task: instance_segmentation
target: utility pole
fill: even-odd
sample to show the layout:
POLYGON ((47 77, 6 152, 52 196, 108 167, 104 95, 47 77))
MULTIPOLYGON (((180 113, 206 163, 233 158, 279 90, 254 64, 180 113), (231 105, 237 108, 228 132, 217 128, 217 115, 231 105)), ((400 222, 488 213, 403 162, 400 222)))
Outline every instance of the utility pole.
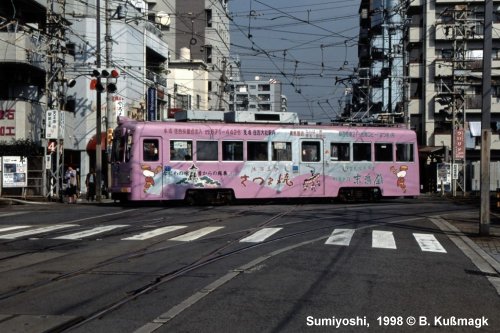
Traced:
MULTIPOLYGON (((101 126, 102 118, 101 111, 101 92, 96 89, 96 156, 96 165, 95 169, 96 173, 96 180, 97 184, 96 189, 96 201, 101 203, 101 199, 102 169, 102 154, 101 139, 102 141, 101 126)), ((100 13, 101 6, 100 4, 100 0, 96 0, 96 66, 99 70, 101 66, 101 49, 100 42, 101 44, 100 13)))
POLYGON ((480 178, 481 182, 480 189, 481 206, 480 213, 480 228, 479 232, 481 236, 489 236, 490 232, 490 157, 491 135, 491 74, 492 66, 491 62, 492 48, 492 24, 493 0, 485 0, 484 6, 483 64, 482 87, 482 107, 481 130, 481 174, 480 178))
POLYGON ((218 103, 218 109, 219 111, 222 110, 223 101, 223 97, 225 89, 225 85, 227 80, 226 74, 227 60, 224 58, 223 57, 222 64, 222 73, 220 79, 219 95, 218 98, 219 98, 218 103))
POLYGON ((467 51, 468 47, 467 42, 470 33, 469 24, 469 10, 466 5, 456 5, 453 14, 453 45, 454 49, 453 66, 452 113, 452 174, 453 196, 456 196, 457 187, 460 187, 464 196, 466 193, 466 152, 464 131, 466 118, 465 97, 465 86, 467 83, 467 73, 470 67, 467 61, 467 51), (456 165, 457 160, 462 162, 461 170, 463 175, 462 179, 457 179, 458 171, 458 165, 456 165), (458 113, 463 116, 457 117, 458 113))
MULTIPOLYGON (((110 0, 105 0, 105 36, 106 58, 106 67, 109 71, 112 65, 111 57, 112 51, 111 22, 110 17, 110 0)), ((112 95, 107 88, 106 95, 106 126, 107 132, 112 131, 116 127, 116 123, 112 108, 113 104, 112 95)), ((107 147, 106 151, 107 155, 106 176, 106 185, 109 187, 111 184, 111 147, 110 143, 106 141, 107 143, 107 147)), ((108 76, 106 86, 109 87, 110 79, 108 76)))
MULTIPOLYGON (((50 170, 51 177, 50 184, 52 194, 55 187, 55 194, 57 199, 59 199, 61 182, 60 181, 63 171, 64 162, 63 151, 64 128, 62 128, 63 123, 60 118, 64 116, 60 108, 60 102, 65 96, 64 85, 65 77, 64 73, 65 67, 65 62, 63 49, 66 45, 65 34, 65 0, 52 0, 48 3, 47 18, 47 33, 49 40, 48 50, 49 68, 47 72, 46 86, 47 90, 47 110, 55 110, 57 122, 57 128, 56 147, 55 152, 51 153, 56 155, 55 166, 51 158, 52 164, 50 170)), ((47 141, 43 140, 45 148, 47 145, 47 141)))

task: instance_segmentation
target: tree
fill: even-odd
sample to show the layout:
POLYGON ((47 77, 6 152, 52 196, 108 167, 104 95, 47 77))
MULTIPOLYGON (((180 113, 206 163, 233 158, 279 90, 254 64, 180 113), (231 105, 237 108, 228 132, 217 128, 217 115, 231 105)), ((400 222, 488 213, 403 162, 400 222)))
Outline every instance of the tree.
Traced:
POLYGON ((15 156, 28 157, 39 156, 43 155, 43 149, 41 146, 30 139, 17 139, 19 140, 12 139, 11 142, 0 142, 0 156, 15 156))

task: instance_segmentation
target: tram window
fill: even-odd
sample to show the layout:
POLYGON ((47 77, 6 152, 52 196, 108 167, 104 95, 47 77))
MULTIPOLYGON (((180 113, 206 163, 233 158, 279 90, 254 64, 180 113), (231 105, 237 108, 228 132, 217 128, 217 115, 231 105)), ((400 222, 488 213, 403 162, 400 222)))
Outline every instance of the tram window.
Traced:
POLYGON ((222 159, 225 161, 243 161, 243 142, 239 141, 223 141, 222 144, 222 159))
POLYGON ((218 159, 218 148, 217 141, 197 141, 196 144, 196 159, 199 161, 217 161, 218 159))
POLYGON ((353 143, 353 161, 371 161, 371 144, 369 143, 353 143))
POLYGON ((302 162, 316 162, 320 161, 320 157, 321 147, 320 142, 316 141, 303 141, 301 146, 302 156, 302 162))
POLYGON ((413 144, 398 143, 400 144, 396 144, 396 161, 401 162, 413 162, 414 160, 414 153, 413 144))
POLYGON ((112 152, 111 159, 112 157, 112 162, 121 162, 124 160, 125 144, 125 137, 121 135, 119 135, 120 131, 115 131, 112 143, 112 152))
POLYGON ((126 136, 125 155, 125 162, 129 162, 132 157, 132 150, 133 136, 131 133, 127 132, 126 136))
POLYGON ((184 161, 182 160, 191 161, 192 159, 192 141, 186 140, 171 140, 170 143, 170 160, 175 161, 184 161))
POLYGON ((267 142, 258 142, 248 141, 247 144, 247 160, 250 161, 267 161, 268 159, 268 153, 267 146, 268 148, 267 142))
POLYGON ((143 142, 143 160, 146 161, 158 161, 159 159, 159 149, 158 151, 159 144, 158 139, 145 139, 143 142))
POLYGON ((292 159, 292 149, 291 142, 273 142, 272 145, 272 160, 275 161, 291 161, 292 159))
POLYGON ((350 161, 350 144, 348 143, 331 143, 331 160, 334 161, 350 161))
POLYGON ((393 144, 391 143, 375 143, 375 161, 390 162, 394 161, 393 160, 393 144))

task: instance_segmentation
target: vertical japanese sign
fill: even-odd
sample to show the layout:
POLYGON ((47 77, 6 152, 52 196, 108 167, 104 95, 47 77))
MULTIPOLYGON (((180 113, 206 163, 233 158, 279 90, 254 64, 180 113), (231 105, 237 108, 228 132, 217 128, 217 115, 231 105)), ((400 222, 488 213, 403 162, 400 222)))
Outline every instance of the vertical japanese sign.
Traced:
POLYGON ((64 139, 65 131, 65 114, 63 111, 55 110, 46 110, 46 116, 45 120, 46 124, 46 139, 64 139))
POLYGON ((156 110, 157 92, 156 88, 152 87, 149 87, 147 93, 147 119, 148 121, 152 121, 156 120, 156 110))
POLYGON ((457 159, 464 159, 465 157, 465 145, 464 130, 462 129, 456 129, 455 132, 455 139, 454 158, 457 159))
POLYGON ((113 103, 115 115, 114 118, 125 115, 125 100, 123 97, 119 96, 113 96, 113 103))
POLYGON ((59 126, 58 128, 59 118, 59 114, 58 110, 47 110, 46 112, 46 116, 45 120, 46 124, 46 129, 45 131, 47 140, 48 139, 56 139, 58 138, 58 134, 59 126))
POLYGON ((7 188, 20 187, 27 187, 27 159, 16 156, 4 156, 2 159, 2 171, 3 169, 2 177, 2 181, 3 187, 7 188))

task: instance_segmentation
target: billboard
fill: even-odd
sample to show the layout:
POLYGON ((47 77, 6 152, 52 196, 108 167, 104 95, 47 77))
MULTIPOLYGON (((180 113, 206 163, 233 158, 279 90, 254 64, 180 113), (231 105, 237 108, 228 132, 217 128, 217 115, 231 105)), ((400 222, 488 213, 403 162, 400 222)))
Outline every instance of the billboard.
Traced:
POLYGON ((16 156, 3 156, 2 159, 2 184, 4 188, 8 188, 27 187, 27 159, 16 156))

